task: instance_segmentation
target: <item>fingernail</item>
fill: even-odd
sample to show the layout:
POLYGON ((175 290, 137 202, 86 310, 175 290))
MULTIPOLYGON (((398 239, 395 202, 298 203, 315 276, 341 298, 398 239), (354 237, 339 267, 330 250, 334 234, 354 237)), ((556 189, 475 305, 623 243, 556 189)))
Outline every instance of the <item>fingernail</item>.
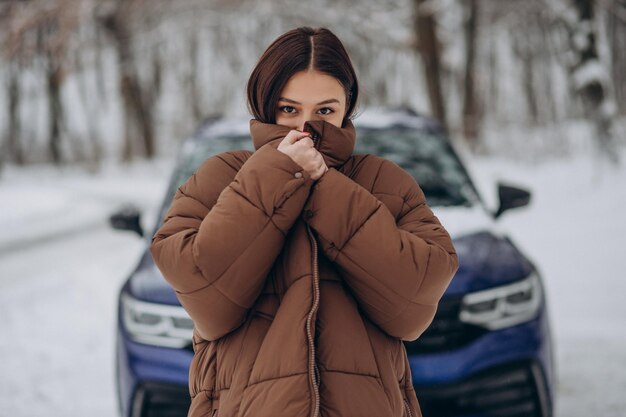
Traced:
POLYGON ((310 135, 312 133, 305 131, 304 131, 301 133, 308 134, 310 135))

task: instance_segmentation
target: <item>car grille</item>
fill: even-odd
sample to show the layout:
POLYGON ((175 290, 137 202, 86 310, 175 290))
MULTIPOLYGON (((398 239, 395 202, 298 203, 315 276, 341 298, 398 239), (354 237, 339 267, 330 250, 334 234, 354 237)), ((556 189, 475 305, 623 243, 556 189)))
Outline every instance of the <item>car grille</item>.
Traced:
POLYGON ((450 417, 470 415, 477 415, 493 417, 549 417, 551 408, 547 401, 548 396, 544 389, 543 376, 537 365, 529 362, 518 363, 489 369, 458 383, 423 387, 415 386, 420 405, 424 416, 450 417))
POLYGON ((178 385, 150 382, 148 383, 142 383, 137 389, 135 394, 132 408, 131 417, 186 417, 189 409, 191 401, 187 385, 178 385))
POLYGON ((488 331, 477 326, 461 322, 459 316, 462 296, 449 296, 441 299, 438 305, 437 311, 432 323, 424 333, 417 339, 411 342, 404 342, 408 355, 415 354, 437 353, 460 348, 476 339, 488 331))

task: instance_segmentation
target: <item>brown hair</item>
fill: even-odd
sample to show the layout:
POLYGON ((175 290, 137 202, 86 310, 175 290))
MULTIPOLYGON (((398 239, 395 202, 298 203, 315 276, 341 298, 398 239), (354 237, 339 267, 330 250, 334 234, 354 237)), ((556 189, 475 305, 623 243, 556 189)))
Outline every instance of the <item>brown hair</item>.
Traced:
POLYGON ((349 57, 341 41, 328 28, 313 28, 306 26, 293 29, 278 37, 264 52, 252 72, 247 85, 247 103, 250 113, 257 119, 265 123, 275 123, 275 112, 280 93, 290 77, 296 73, 310 68, 334 77, 338 80, 345 90, 347 108, 343 123, 353 114, 358 96, 358 85, 357 78, 349 57))

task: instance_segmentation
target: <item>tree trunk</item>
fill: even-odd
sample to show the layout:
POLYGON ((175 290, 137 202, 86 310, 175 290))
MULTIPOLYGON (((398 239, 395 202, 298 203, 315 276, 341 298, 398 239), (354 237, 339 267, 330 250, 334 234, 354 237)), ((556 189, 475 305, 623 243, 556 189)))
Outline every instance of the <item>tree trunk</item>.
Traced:
POLYGON ((478 101, 475 85, 475 67, 477 43, 477 30, 478 0, 467 0, 468 16, 465 24, 466 58, 464 89, 463 116, 463 133, 466 140, 473 147, 475 147, 480 127, 478 101))
MULTIPOLYGON (((61 136, 63 112, 62 103, 60 95, 60 89, 61 69, 53 62, 48 62, 47 73, 46 72, 47 87, 49 126, 49 134, 48 145, 50 154, 54 163, 60 166, 63 157, 61 149, 61 136)), ((48 59, 54 61, 53 57, 48 59)))
POLYGON ((543 118, 544 123, 553 123, 558 119, 556 100, 556 95, 550 70, 553 64, 552 59, 553 54, 551 48, 550 40, 552 28, 547 25, 545 20, 541 19, 537 19, 539 31, 538 33, 540 45, 537 46, 543 49, 543 59, 542 64, 537 69, 537 87, 538 93, 541 98, 540 102, 541 113, 543 113, 543 118))
POLYGON ((427 0, 414 0, 414 29, 417 39, 417 51, 421 56, 424 67, 431 110, 433 117, 438 120, 444 130, 448 131, 444 101, 441 82, 441 62, 439 41, 436 32, 436 23, 433 12, 430 8, 432 4, 427 0))
POLYGON ((154 139, 153 100, 149 99, 149 94, 142 89, 139 77, 137 73, 135 57, 132 47, 132 34, 128 22, 132 1, 119 0, 117 7, 113 14, 106 16, 102 21, 104 26, 113 39, 115 44, 118 59, 119 77, 119 88, 122 99, 125 128, 125 135, 122 153, 122 161, 132 161, 134 144, 141 143, 145 156, 151 158, 155 154, 154 139))
POLYGON ((5 162, 9 160, 22 166, 25 162, 24 153, 21 144, 21 127, 19 111, 20 103, 20 72, 17 64, 14 62, 8 64, 7 96, 8 94, 8 128, 5 149, 2 153, 3 157, 0 158, 0 162, 5 162))
POLYGON ((532 42, 532 37, 527 33, 522 32, 514 35, 512 41, 512 46, 516 57, 521 64, 522 70, 522 86, 526 100, 528 113, 527 117, 530 124, 535 125, 539 124, 540 120, 539 108, 537 96, 535 91, 534 64, 535 60, 534 53, 534 46, 532 42))
POLYGON ((609 38, 611 43, 610 47, 612 60, 612 76, 615 94, 618 110, 621 115, 626 115, 626 54, 623 53, 626 49, 626 20, 623 19, 626 17, 626 0, 616 0, 613 5, 614 9, 609 12, 609 38))
POLYGON ((64 49, 57 44, 58 40, 58 21, 52 19, 44 20, 37 29, 38 45, 40 51, 45 60, 43 66, 46 85, 46 94, 48 106, 48 149, 51 159, 54 164, 59 165, 63 163, 63 158, 61 146, 64 113, 63 108, 63 103, 61 99, 61 85, 63 78, 63 67, 62 62, 64 49))
POLYGON ((188 95, 188 103, 193 119, 194 124, 198 124, 203 118, 203 113, 201 108, 199 91, 198 86, 198 61, 199 49, 198 34, 194 33, 188 37, 188 45, 189 61, 190 65, 188 74, 186 74, 185 83, 187 85, 188 95))
MULTIPOLYGON (((573 68, 572 74, 575 88, 581 99, 586 116, 594 122, 598 148, 612 162, 617 163, 617 153, 613 150, 614 144, 611 130, 612 126, 612 115, 604 104, 607 99, 607 87, 606 80, 594 73, 595 69, 603 67, 599 59, 596 43, 596 34, 593 29, 587 29, 594 27, 594 5, 593 0, 574 0, 574 5, 578 12, 578 22, 571 33, 572 37, 583 37, 586 41, 576 51, 579 56, 579 61, 573 68)), ((575 46, 579 44, 573 38, 571 43, 575 46)))
MULTIPOLYGON (((92 170, 96 169, 101 161, 103 156, 103 148, 101 144, 101 136, 98 128, 99 108, 98 103, 101 99, 89 95, 90 87, 86 69, 83 60, 82 51, 76 51, 74 63, 78 90, 82 106, 84 110, 88 138, 91 143, 91 152, 89 156, 85 153, 86 161, 92 170)), ((96 81, 95 91, 99 91, 96 81)))

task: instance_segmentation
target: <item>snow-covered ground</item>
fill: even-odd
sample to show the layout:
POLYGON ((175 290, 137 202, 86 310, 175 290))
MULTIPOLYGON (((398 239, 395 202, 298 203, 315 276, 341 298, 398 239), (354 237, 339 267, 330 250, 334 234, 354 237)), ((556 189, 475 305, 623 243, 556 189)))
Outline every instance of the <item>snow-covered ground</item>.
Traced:
MULTIPOLYGON (((599 416, 606 417, 626 416, 626 305, 624 298, 626 287, 624 253, 626 246, 626 168, 613 169, 589 158, 584 154, 567 160, 547 162, 540 165, 516 164, 512 161, 473 159, 470 164, 482 189, 494 192, 494 183, 499 179, 531 189, 531 206, 503 213, 500 224, 509 229, 515 240, 538 265, 544 277, 555 339, 559 383, 557 403, 557 417, 599 416)), ((621 151, 621 159, 626 165, 626 153, 621 151)))
MULTIPOLYGON (((113 363, 116 294, 144 247, 144 241, 131 233, 114 231, 107 226, 106 217, 123 203, 132 202, 144 210, 143 226, 149 229, 154 221, 172 163, 171 159, 140 163, 127 167, 108 166, 100 175, 92 176, 75 169, 27 168, 8 167, 0 178, 0 364, 0 416, 116 416, 113 363)), ((545 279, 556 340, 559 379, 557 417, 579 417, 593 415, 605 417, 626 415, 626 397, 622 394, 626 383, 626 305, 623 301, 626 288, 621 256, 626 248, 626 166, 618 169, 599 168, 584 155, 563 161, 544 162, 536 165, 501 159, 472 159, 470 169, 489 204, 494 205, 495 181, 499 179, 529 188, 533 192, 531 206, 502 214, 500 224, 511 231, 513 238, 538 265, 545 279)))
POLYGON ((107 216, 125 203, 131 202, 144 210, 143 227, 151 227, 165 190, 167 174, 172 167, 172 160, 159 160, 151 163, 140 162, 127 167, 107 166, 100 175, 92 176, 73 168, 65 168, 60 172, 52 168, 7 169, 0 180, 0 319, 0 416, 117 416, 114 386, 114 345, 116 293, 135 265, 144 247, 144 241, 134 233, 115 231, 108 226, 107 216))

